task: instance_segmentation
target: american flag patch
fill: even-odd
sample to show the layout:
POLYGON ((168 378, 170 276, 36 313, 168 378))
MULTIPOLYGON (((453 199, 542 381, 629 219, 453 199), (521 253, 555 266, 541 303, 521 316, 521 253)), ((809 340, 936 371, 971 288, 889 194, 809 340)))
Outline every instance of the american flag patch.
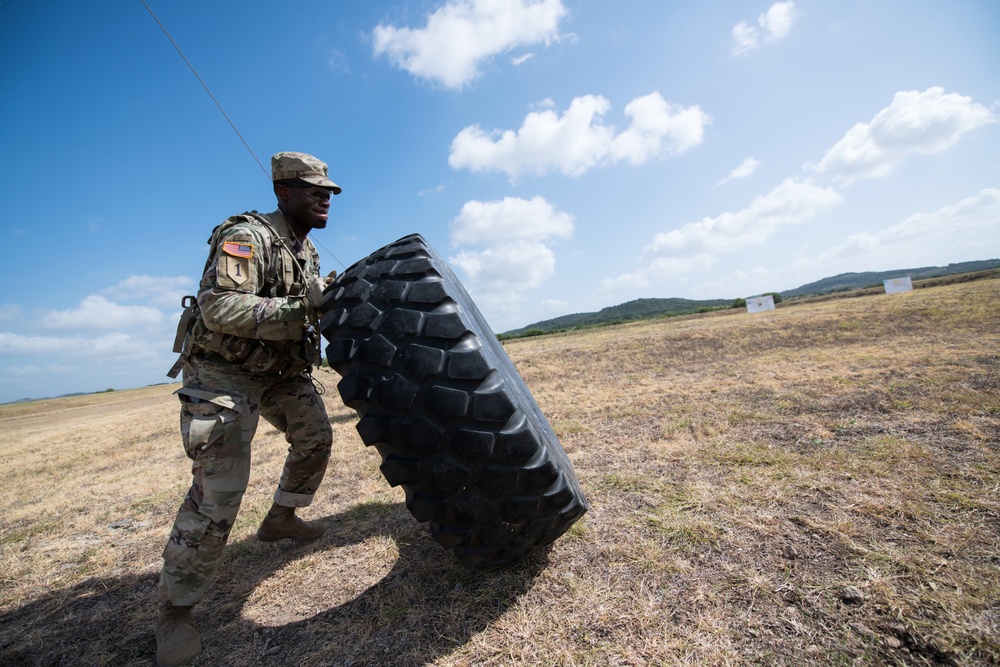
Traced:
POLYGON ((249 259, 252 257, 253 248, 252 244, 228 241, 223 243, 222 250, 231 256, 249 259))

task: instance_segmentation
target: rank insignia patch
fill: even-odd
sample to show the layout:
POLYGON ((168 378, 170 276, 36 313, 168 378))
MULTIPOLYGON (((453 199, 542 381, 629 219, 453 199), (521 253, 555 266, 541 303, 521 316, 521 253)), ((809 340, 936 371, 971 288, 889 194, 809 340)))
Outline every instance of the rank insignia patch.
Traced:
POLYGON ((229 241, 223 242, 222 250, 226 253, 234 257, 249 259, 252 257, 253 249, 253 245, 248 243, 244 243, 229 241))

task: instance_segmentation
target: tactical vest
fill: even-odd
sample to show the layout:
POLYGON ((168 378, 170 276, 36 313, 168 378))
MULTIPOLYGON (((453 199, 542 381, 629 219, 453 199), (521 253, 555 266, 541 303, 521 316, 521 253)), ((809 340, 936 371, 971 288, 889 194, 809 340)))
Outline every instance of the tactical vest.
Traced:
MULTIPOLYGON (((206 326, 200 312, 196 297, 188 295, 182 299, 183 313, 179 322, 173 350, 181 355, 167 374, 175 379, 189 356, 201 354, 218 361, 236 365, 255 373, 273 375, 292 375, 308 371, 314 365, 319 365, 322 359, 319 347, 318 316, 314 312, 306 324, 304 338, 300 341, 266 341, 213 331, 206 326)), ((254 210, 228 219, 215 228, 209 241, 210 249, 202 276, 207 273, 217 253, 219 244, 224 234, 235 225, 250 222, 264 227, 270 236, 271 258, 257 296, 274 298, 305 295, 309 279, 286 240, 277 231, 268 219, 254 210)))

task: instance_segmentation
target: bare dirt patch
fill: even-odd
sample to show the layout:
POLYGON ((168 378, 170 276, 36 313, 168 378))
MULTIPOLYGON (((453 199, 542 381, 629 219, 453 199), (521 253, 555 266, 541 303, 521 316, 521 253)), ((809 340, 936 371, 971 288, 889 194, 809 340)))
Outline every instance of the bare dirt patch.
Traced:
MULTIPOLYGON (((405 511, 401 492, 383 483, 376 453, 365 449, 335 391, 336 375, 323 371, 336 442, 328 477, 308 517, 323 519, 329 532, 309 546, 261 544, 253 536, 279 474, 286 444, 266 423, 257 436, 251 485, 216 587, 195 613, 207 647, 194 665, 662 665, 707 664, 850 665, 987 665, 1000 661, 1000 279, 982 280, 890 294, 804 303, 753 316, 738 312, 626 325, 508 342, 506 348, 566 447, 593 509, 549 550, 511 569, 485 575, 458 566, 405 511)), ((151 665, 153 595, 163 541, 188 481, 170 386, 138 390, 0 408, 0 446, 5 482, 0 489, 0 663, 15 665, 151 665)))

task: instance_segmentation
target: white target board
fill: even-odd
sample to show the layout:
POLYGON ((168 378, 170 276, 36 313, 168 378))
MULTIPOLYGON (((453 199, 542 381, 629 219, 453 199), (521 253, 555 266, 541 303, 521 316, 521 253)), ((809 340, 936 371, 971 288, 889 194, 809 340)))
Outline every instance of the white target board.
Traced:
POLYGON ((776 309, 772 295, 764 295, 762 296, 751 297, 746 299, 747 313, 754 313, 767 311, 776 309))
POLYGON ((883 281, 886 294, 891 294, 902 293, 912 291, 912 282, 910 277, 903 277, 901 278, 888 279, 883 281))

